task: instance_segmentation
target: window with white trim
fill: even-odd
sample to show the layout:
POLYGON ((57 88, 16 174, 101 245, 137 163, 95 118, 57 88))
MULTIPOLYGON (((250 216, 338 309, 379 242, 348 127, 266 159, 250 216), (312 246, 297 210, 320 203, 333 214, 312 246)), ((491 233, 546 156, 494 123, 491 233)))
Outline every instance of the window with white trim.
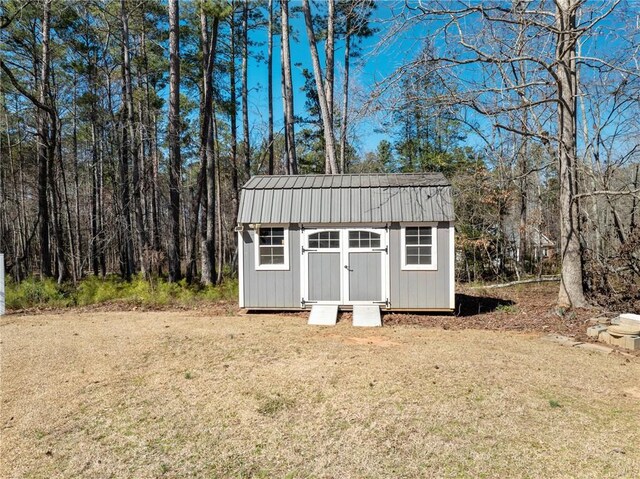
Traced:
POLYGON ((310 249, 336 249, 340 247, 339 231, 322 231, 309 235, 309 239, 308 244, 310 249))
POLYGON ((288 231, 283 227, 266 227, 258 229, 257 234, 257 269, 288 269, 288 259, 287 236, 288 231))
POLYGON ((411 270, 433 270, 437 269, 437 263, 436 236, 437 230, 434 226, 420 225, 418 226, 406 226, 402 228, 402 269, 411 270))
POLYGON ((380 235, 369 231, 355 230, 357 231, 349 231, 349 248, 380 248, 380 235))

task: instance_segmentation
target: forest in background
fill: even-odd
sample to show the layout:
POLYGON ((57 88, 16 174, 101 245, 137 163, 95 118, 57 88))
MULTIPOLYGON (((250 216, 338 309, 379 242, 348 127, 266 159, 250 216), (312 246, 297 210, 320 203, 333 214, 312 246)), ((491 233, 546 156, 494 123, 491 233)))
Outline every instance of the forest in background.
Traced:
POLYGON ((147 0, 28 1, 8 0, 0 6, 0 247, 5 254, 7 274, 17 282, 36 276, 73 284, 86 277, 116 274, 127 281, 137 275, 211 286, 236 273, 235 225, 240 187, 253 174, 326 174, 441 171, 452 181, 455 190, 457 279, 470 282, 503 280, 560 273, 559 306, 584 306, 590 303, 626 305, 640 302, 640 14, 637 3, 614 0, 593 3, 574 0, 522 2, 429 2, 210 0, 188 2, 147 0), (419 48, 387 76, 363 82, 362 65, 389 50, 402 49, 407 35, 418 37, 419 48), (265 94, 249 88, 250 63, 264 63, 268 111, 253 114, 251 96, 265 94), (375 122, 388 138, 367 152, 358 140, 363 122, 375 122), (291 44, 305 45, 305 64, 293 54, 302 51, 291 44), (294 107, 299 96, 305 99, 303 111, 294 107))

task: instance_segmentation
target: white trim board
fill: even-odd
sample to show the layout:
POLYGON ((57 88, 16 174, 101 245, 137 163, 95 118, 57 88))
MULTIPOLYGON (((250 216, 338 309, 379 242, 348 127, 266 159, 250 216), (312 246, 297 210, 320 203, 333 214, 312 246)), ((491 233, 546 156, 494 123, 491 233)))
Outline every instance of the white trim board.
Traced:
POLYGON ((272 224, 267 224, 252 230, 254 239, 254 269, 258 271, 274 271, 289 270, 289 258, 291 253, 289 247, 290 242, 289 239, 290 231, 288 225, 272 224), (259 233, 260 229, 265 229, 268 228, 283 228, 283 234, 284 264, 270 264, 260 265, 260 247, 259 240, 260 242, 259 233))
POLYGON ((450 275, 450 308, 455 311, 455 269, 456 265, 455 248, 455 230, 454 223, 450 221, 449 226, 449 263, 450 275))
POLYGON ((400 256, 400 262, 401 270, 411 270, 424 271, 434 271, 438 270, 438 232, 439 230, 437 222, 432 222, 428 223, 400 223, 400 241, 401 247, 400 256), (431 227, 431 264, 425 265, 412 264, 410 265, 406 264, 406 227, 431 227))
POLYGON ((244 270, 243 272, 244 264, 244 246, 245 246, 242 235, 244 231, 239 231, 237 236, 238 240, 238 280, 239 306, 241 308, 245 308, 244 293, 244 270))

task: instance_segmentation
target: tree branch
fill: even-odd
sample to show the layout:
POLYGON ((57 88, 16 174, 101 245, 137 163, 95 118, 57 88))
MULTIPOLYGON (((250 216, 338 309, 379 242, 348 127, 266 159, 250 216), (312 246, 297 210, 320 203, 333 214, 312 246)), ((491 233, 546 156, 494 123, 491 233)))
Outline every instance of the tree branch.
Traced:
POLYGON ((47 112, 50 115, 55 115, 54 109, 47 105, 41 102, 36 96, 21 85, 4 62, 0 58, 0 67, 5 73, 14 87, 24 96, 30 100, 36 107, 47 112))

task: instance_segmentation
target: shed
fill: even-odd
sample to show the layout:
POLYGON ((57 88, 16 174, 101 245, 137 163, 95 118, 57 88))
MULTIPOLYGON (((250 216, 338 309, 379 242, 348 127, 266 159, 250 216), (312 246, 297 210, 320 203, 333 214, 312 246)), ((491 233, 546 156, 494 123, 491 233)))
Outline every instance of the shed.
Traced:
POLYGON ((377 174, 254 176, 242 188, 238 217, 239 307, 250 309, 306 309, 316 304, 336 305, 341 309, 350 309, 357 305, 377 305, 386 310, 449 311, 454 310, 454 216, 450 183, 441 173, 419 174, 377 174))

